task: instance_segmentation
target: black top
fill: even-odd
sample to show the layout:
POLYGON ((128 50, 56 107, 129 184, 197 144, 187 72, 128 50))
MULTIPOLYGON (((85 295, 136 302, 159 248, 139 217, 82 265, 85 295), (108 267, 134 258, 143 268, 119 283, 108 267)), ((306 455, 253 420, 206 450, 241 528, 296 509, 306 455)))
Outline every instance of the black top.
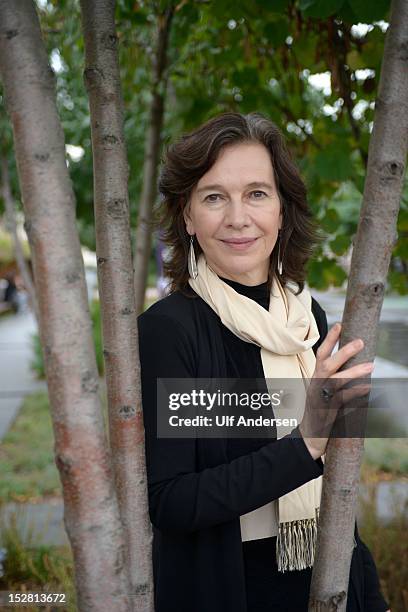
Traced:
MULTIPOLYGON (((224 326, 216 313, 190 288, 186 293, 176 292, 154 304, 138 318, 143 410, 146 439, 146 462, 148 482, 149 512, 153 528, 153 562, 156 612, 252 612, 247 605, 246 542, 242 544, 239 517, 266 504, 322 474, 323 463, 313 459, 302 438, 285 437, 279 440, 261 439, 157 439, 156 400, 156 378, 194 378, 260 378, 264 377, 259 347, 241 340, 224 326)), ((350 574, 354 597, 347 611, 385 612, 388 607, 380 594, 377 574, 371 555, 355 531, 358 547, 354 550, 350 574)), ((267 283, 251 287, 223 279, 237 291, 250 297, 268 309, 267 283)), ((326 316, 314 298, 311 306, 321 337, 313 348, 317 349, 327 332, 326 316)), ((265 545, 270 538, 249 543, 252 558, 263 554, 260 548, 254 551, 254 546, 265 545)))

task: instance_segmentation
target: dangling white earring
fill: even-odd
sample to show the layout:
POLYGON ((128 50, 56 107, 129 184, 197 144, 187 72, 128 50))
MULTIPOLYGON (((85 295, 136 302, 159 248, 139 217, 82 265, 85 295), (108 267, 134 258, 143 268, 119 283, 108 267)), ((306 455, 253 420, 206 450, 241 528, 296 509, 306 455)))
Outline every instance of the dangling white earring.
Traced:
POLYGON ((279 275, 282 276, 283 267, 283 263, 281 257, 281 235, 279 231, 279 235, 278 240, 279 240, 278 247, 278 255, 277 266, 279 275))
POLYGON ((188 259, 188 269, 190 276, 194 279, 196 279, 198 275, 198 270, 197 265, 194 248, 193 241, 194 241, 194 237, 192 234, 190 237, 190 245, 188 259))

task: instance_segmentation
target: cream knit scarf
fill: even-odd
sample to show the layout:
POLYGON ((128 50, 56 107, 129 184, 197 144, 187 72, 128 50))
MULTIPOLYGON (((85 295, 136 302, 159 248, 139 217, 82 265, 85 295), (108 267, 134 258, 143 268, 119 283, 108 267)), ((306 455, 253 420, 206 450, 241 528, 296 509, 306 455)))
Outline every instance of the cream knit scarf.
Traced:
MULTIPOLYGON (((312 347, 320 337, 311 308, 311 295, 305 288, 297 297, 287 285, 284 289, 276 276, 273 281, 268 311, 252 299, 240 294, 222 280, 208 265, 202 252, 197 261, 198 275, 196 279, 190 277, 189 284, 194 290, 218 315, 225 326, 241 339, 261 347, 261 356, 264 373, 269 392, 277 392, 272 378, 303 379, 303 384, 297 385, 295 398, 292 402, 290 415, 300 423, 304 410, 307 384, 313 374, 316 360, 312 347)), ((313 566, 317 534, 317 526, 321 496, 322 476, 312 480, 271 503, 241 517, 241 532, 245 534, 244 541, 277 535, 276 549, 278 570, 282 572, 302 569, 313 566), (278 526, 277 533, 273 531, 273 522, 278 526)), ((294 428, 277 427, 278 440, 294 428)), ((280 415, 281 408, 273 407, 274 417, 288 417, 288 411, 280 415)))

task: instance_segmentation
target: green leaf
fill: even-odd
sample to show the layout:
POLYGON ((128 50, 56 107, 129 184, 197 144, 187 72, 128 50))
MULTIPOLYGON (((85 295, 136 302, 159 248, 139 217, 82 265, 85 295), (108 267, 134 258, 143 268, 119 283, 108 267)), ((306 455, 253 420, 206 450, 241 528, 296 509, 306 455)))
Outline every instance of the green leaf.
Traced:
POLYGON ((401 208, 399 212, 398 219, 397 227, 399 232, 408 232, 408 210, 401 208))
POLYGON ((364 23, 371 23, 383 19, 387 16, 390 6, 390 0, 375 0, 375 2, 370 2, 366 0, 348 0, 349 3, 353 11, 359 20, 364 23))
POLYGON ((269 22, 265 24, 263 32, 269 43, 271 47, 275 48, 283 45, 286 39, 290 33, 287 20, 283 19, 279 19, 278 21, 269 22))
POLYGON ((362 194, 364 193, 365 177, 366 176, 358 175, 354 175, 353 180, 354 184, 360 193, 362 194))
POLYGON ((329 269, 324 270, 324 274, 326 274, 328 278, 330 283, 336 287, 341 287, 346 279, 347 279, 347 275, 343 268, 333 261, 329 269))
POLYGON ((258 71, 254 68, 247 66, 243 70, 239 71, 234 71, 232 75, 232 81, 233 85, 240 87, 244 90, 248 87, 250 88, 258 86, 259 77, 258 76, 258 71))
POLYGON ((295 38, 293 45, 294 50, 297 56, 301 58, 302 64, 304 66, 314 66, 315 71, 316 59, 316 53, 319 43, 319 39, 316 35, 309 31, 305 31, 300 34, 298 38, 295 38))
POLYGON ((340 223, 340 219, 336 209, 332 208, 327 209, 323 218, 321 219, 320 224, 323 230, 328 233, 334 233, 338 228, 340 223))
POLYGON ((291 0, 256 0, 256 4, 257 4, 266 10, 271 11, 278 13, 283 13, 286 9, 288 5, 291 0))
POLYGON ((401 237, 398 241, 397 245, 395 248, 393 252, 393 256, 398 257, 405 261, 408 261, 408 241, 406 237, 405 238, 401 237))
POLYGON ((344 235, 337 235, 335 239, 329 242, 330 247, 332 251, 335 255, 340 256, 346 252, 350 245, 350 236, 344 235))
POLYGON ((310 286, 323 291, 331 286, 341 287, 347 278, 345 271, 336 263, 336 261, 327 257, 323 257, 320 261, 313 260, 308 263, 308 282, 310 286))
POLYGON ((317 0, 299 0, 299 9, 301 10, 305 10, 314 4, 317 0))
POLYGON ((375 27, 372 31, 368 32, 360 53, 362 62, 364 63, 365 67, 370 68, 375 70, 379 70, 382 62, 384 45, 385 35, 379 27, 375 27))
POLYGON ((317 154, 315 160, 318 173, 323 179, 340 181, 349 179, 353 172, 353 166, 350 157, 350 153, 348 149, 344 148, 344 145, 333 143, 317 154))
POLYGON ((305 16, 321 19, 325 19, 339 11, 346 0, 300 0, 299 7, 303 12, 305 16))
POLYGON ((408 280, 407 275, 401 272, 395 271, 390 271, 388 277, 389 282, 393 290, 396 290, 400 295, 404 295, 408 294, 408 280))
POLYGON ((347 63, 350 68, 350 69, 354 71, 358 69, 362 69, 367 67, 362 57, 358 51, 354 49, 348 53, 347 54, 346 59, 347 57, 347 63))
POLYGON ((328 288, 328 284, 326 280, 322 274, 322 270, 323 264, 318 261, 310 261, 308 267, 308 276, 307 278, 309 286, 315 288, 319 290, 324 290, 328 288))
POLYGON ((349 3, 347 2, 346 1, 338 12, 336 16, 339 19, 349 24, 356 24, 360 21, 355 14, 352 9, 349 3))

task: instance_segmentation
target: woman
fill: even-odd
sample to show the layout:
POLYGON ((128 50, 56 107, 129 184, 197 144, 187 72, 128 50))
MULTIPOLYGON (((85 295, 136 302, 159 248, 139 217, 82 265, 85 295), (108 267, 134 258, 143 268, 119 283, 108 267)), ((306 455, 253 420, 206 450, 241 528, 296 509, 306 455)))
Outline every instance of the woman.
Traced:
MULTIPOLYGON (((157 378, 193 378, 268 379, 272 377, 350 379, 368 375, 373 364, 362 364, 338 373, 339 368, 362 348, 362 342, 350 343, 331 356, 340 333, 339 323, 328 332, 325 313, 304 287, 306 263, 318 238, 307 203, 305 187, 276 126, 259 114, 226 113, 213 119, 169 147, 160 178, 162 201, 160 221, 170 253, 164 269, 171 282, 169 295, 152 306, 138 318, 150 516, 154 531, 153 552, 156 612, 266 612, 272 610, 307 611, 323 466, 327 437, 303 436, 314 414, 304 406, 302 423, 289 435, 272 438, 163 438, 157 436, 157 378), (294 502, 295 495, 301 502, 299 511, 294 502)), ((375 565, 356 528, 347 607, 347 611, 385 612, 388 608, 380 592, 375 565)))

